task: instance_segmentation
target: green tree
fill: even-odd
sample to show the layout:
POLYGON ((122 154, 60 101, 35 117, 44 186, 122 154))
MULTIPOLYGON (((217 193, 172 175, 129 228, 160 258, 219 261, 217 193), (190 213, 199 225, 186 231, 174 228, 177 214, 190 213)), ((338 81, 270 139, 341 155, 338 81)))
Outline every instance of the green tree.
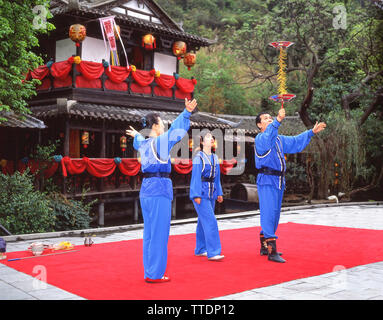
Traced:
MULTIPOLYGON (((258 91, 262 91, 261 87, 267 84, 267 88, 263 90, 264 96, 269 95, 269 83, 274 85, 274 95, 277 91, 278 51, 269 46, 270 42, 281 40, 291 40, 295 44, 288 49, 288 61, 286 71, 288 75, 287 90, 297 95, 296 99, 288 103, 287 110, 291 114, 297 111, 307 128, 311 128, 316 120, 323 120, 335 125, 328 126, 326 134, 316 136, 312 144, 317 164, 318 197, 326 198, 330 183, 330 176, 335 154, 341 155, 341 151, 357 149, 361 156, 355 157, 354 153, 343 152, 345 167, 354 174, 349 176, 358 179, 366 160, 362 146, 367 141, 362 139, 362 131, 357 129, 382 103, 382 84, 383 76, 382 51, 383 36, 381 12, 372 3, 363 7, 357 2, 339 2, 312 0, 283 0, 281 1, 265 1, 269 13, 261 17, 255 17, 252 13, 248 13, 242 26, 238 29, 232 28, 232 35, 227 40, 235 54, 248 69, 248 82, 254 84, 258 91), (343 123, 342 128, 331 121, 335 118, 339 121, 336 124, 343 123), (343 10, 346 15, 342 16, 339 10, 343 10), (339 144, 333 143, 338 138, 339 144), (351 143, 341 143, 347 141, 351 143)), ((347 180, 347 189, 350 189, 355 181, 347 180)))
MULTIPOLYGON (((52 24, 44 20, 46 15, 47 19, 51 17, 48 9, 50 0, 16 0, 12 1, 0 0, 0 111, 12 111, 21 115, 30 113, 25 101, 35 94, 35 86, 41 82, 37 80, 27 81, 23 81, 29 70, 32 70, 42 64, 44 61, 31 50, 38 45, 37 35, 40 33, 46 33, 55 28, 52 24)), ((0 121, 5 119, 0 117, 0 121)))

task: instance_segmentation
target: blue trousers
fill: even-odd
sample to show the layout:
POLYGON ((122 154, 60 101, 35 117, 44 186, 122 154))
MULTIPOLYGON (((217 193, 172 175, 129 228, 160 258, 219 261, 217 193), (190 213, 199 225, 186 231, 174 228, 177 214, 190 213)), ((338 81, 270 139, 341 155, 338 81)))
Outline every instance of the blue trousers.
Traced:
POLYGON ((217 221, 214 214, 215 203, 215 199, 203 199, 202 197, 200 205, 193 200, 194 206, 198 215, 197 225, 196 230, 196 243, 195 254, 200 254, 206 251, 208 258, 221 254, 221 244, 219 234, 217 221))
POLYGON ((258 185, 257 187, 258 193, 260 210, 261 234, 263 234, 266 239, 271 238, 277 238, 276 233, 279 222, 284 189, 280 190, 271 185, 258 185))
POLYGON ((141 207, 144 221, 143 242, 143 254, 144 274, 144 278, 157 279, 161 279, 165 273, 167 265, 168 248, 167 248, 170 229, 171 211, 171 200, 165 197, 159 196, 151 197, 140 198, 141 207))

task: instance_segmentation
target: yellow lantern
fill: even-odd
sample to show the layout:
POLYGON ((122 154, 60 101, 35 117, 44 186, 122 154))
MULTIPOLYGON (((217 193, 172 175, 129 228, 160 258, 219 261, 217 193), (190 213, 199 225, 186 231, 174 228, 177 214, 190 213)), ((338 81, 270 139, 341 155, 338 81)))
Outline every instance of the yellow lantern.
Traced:
POLYGON ((121 136, 120 139, 120 146, 122 151, 124 152, 126 150, 127 146, 127 140, 126 136, 121 136))
POLYGON ((188 146, 189 144, 189 150, 192 151, 194 143, 192 138, 190 138, 189 141, 188 146))
POLYGON ((89 144, 89 132, 85 131, 84 131, 81 137, 81 140, 84 148, 87 148, 89 144))
POLYGON ((121 30, 119 25, 115 25, 114 32, 114 33, 116 40, 119 40, 119 35, 121 35, 121 30))
POLYGON ((154 36, 150 34, 146 34, 148 35, 143 36, 142 41, 142 45, 145 49, 150 50, 152 50, 156 48, 156 41, 154 36))
POLYGON ((79 47, 81 42, 86 38, 86 27, 80 24, 73 24, 75 25, 71 25, 69 29, 69 36, 71 40, 75 42, 77 47, 79 47))
POLYGON ((186 67, 187 65, 189 72, 191 68, 191 67, 195 65, 196 61, 196 54, 194 53, 188 52, 190 53, 186 53, 184 57, 184 63, 186 67))
POLYGON ((177 41, 175 42, 174 43, 172 49, 174 55, 178 57, 177 58, 179 61, 183 55, 185 55, 187 48, 187 46, 185 42, 181 41, 177 41))

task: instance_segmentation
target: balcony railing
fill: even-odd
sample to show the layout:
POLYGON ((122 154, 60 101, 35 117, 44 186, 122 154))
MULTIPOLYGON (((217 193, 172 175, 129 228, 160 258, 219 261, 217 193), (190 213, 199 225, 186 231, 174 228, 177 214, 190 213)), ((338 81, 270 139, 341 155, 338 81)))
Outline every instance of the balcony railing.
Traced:
POLYGON ((66 60, 55 63, 51 61, 44 65, 28 73, 26 80, 37 79, 43 82, 36 88, 38 92, 49 92, 64 88, 83 88, 107 92, 121 92, 132 95, 145 95, 155 97, 161 97, 175 100, 175 99, 192 99, 195 86, 197 83, 196 79, 190 79, 182 78, 177 74, 170 75, 162 74, 154 69, 149 71, 136 69, 134 64, 126 67, 120 66, 109 66, 107 62, 100 63, 89 61, 82 61, 79 56, 73 57, 73 56, 66 60))

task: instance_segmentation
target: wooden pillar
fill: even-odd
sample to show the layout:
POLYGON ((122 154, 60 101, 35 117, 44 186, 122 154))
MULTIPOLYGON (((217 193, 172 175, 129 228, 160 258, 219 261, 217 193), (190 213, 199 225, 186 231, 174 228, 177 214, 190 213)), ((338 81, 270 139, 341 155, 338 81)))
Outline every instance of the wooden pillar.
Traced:
POLYGON ((175 220, 176 216, 176 194, 174 194, 174 197, 172 203, 172 218, 174 218, 175 220))
POLYGON ((137 197, 134 201, 134 221, 138 221, 138 203, 139 199, 137 197))
POLYGON ((100 156, 101 158, 105 158, 106 156, 106 133, 105 124, 105 120, 103 120, 102 123, 101 140, 101 147, 100 156))
POLYGON ((98 225, 99 227, 103 227, 104 225, 104 202, 101 200, 98 207, 98 225))
POLYGON ((69 119, 66 119, 65 122, 65 129, 64 152, 64 156, 69 156, 70 148, 69 149, 70 137, 70 128, 69 119))

